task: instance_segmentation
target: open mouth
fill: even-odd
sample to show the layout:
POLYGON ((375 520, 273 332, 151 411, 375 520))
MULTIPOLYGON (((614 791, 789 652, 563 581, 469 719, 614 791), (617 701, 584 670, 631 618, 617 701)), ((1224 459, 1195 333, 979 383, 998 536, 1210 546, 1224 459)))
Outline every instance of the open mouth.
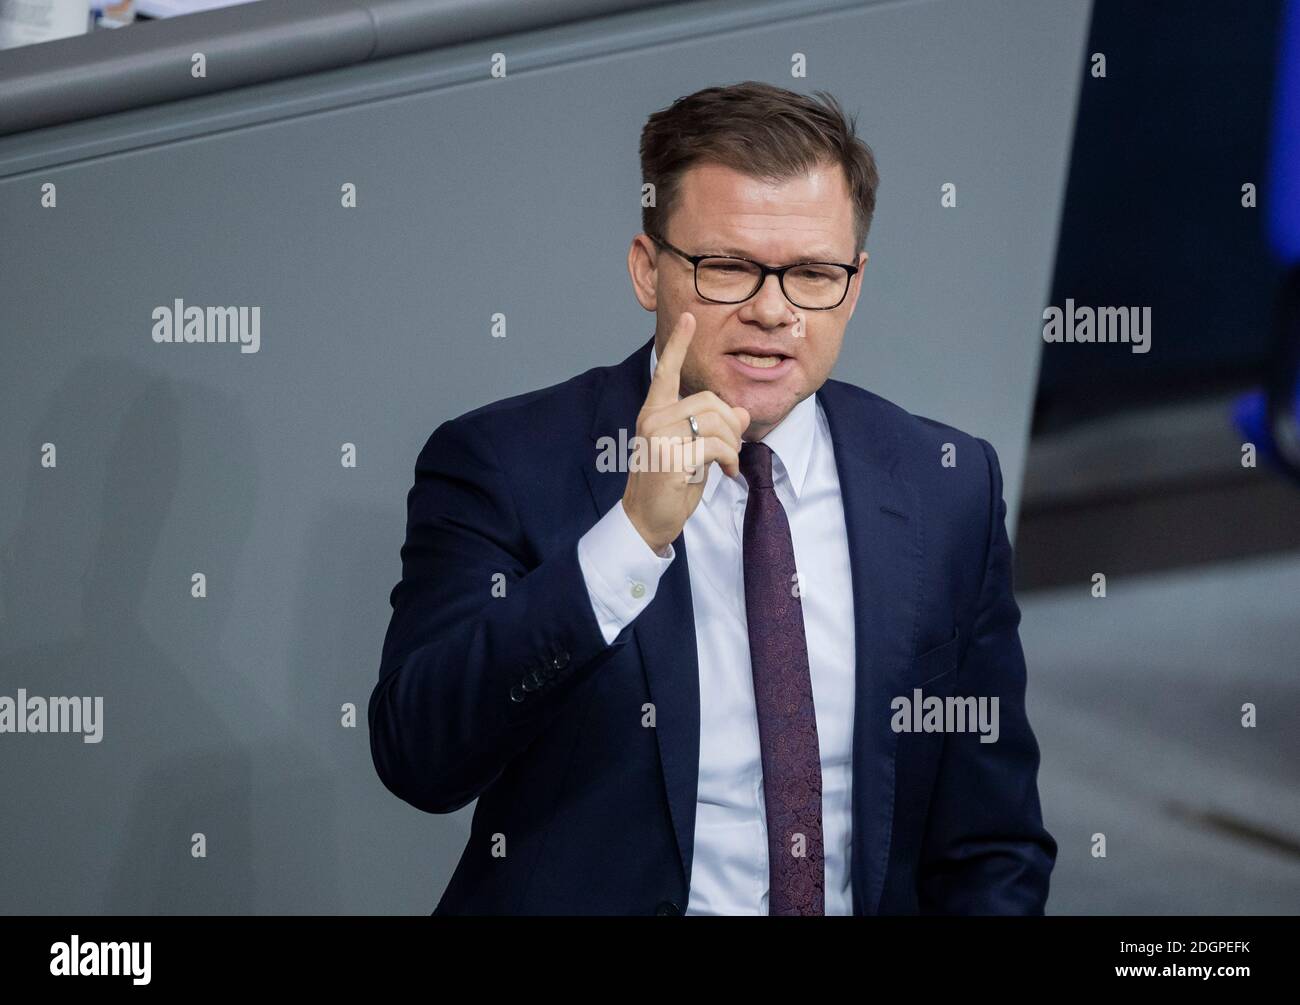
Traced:
POLYGON ((777 367, 782 361, 792 358, 779 352, 765 354, 760 354, 743 351, 737 351, 727 354, 736 358, 747 365, 763 369, 777 367))

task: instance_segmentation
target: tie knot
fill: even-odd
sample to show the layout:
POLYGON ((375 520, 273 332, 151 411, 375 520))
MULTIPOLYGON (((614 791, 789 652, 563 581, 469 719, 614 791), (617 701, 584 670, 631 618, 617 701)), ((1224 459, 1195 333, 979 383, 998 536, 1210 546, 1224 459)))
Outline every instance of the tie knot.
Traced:
POLYGON ((743 443, 739 457, 740 468, 750 490, 773 488, 772 472, 772 450, 765 443, 748 441, 743 443))

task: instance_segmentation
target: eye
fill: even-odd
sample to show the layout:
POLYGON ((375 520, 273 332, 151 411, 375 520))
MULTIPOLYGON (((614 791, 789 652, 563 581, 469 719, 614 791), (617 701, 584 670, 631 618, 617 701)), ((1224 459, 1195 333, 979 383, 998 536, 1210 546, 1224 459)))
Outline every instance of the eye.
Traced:
POLYGON ((833 270, 817 267, 804 267, 793 270, 790 274, 798 280, 805 282, 831 282, 837 278, 833 270))

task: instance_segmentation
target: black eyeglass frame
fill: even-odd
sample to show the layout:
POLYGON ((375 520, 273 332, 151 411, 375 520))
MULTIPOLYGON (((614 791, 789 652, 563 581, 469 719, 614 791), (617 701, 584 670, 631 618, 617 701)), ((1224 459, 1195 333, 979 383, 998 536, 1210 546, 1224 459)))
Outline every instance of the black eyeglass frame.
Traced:
POLYGON ((655 243, 679 256, 692 264, 696 294, 702 299, 710 303, 729 304, 742 303, 756 295, 762 288, 768 275, 776 275, 782 293, 790 303, 802 310, 833 310, 842 305, 851 286, 853 276, 860 271, 856 264, 821 261, 804 261, 778 267, 772 267, 756 261, 738 256, 718 254, 690 255, 656 235, 646 234, 655 243), (798 303, 786 292, 784 285, 785 274, 789 270, 810 265, 830 265, 845 269, 847 273, 843 294, 836 304, 826 307, 808 307, 798 303), (699 290, 698 277, 698 263, 706 259, 720 259, 743 262, 757 267, 760 271, 758 281, 754 289, 748 296, 737 301, 723 301, 704 296, 699 290))

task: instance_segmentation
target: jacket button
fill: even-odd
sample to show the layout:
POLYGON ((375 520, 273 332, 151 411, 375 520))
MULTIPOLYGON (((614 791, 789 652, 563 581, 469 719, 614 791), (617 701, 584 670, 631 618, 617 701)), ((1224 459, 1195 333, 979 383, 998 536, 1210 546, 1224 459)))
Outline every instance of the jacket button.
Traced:
POLYGON ((656 907, 655 914, 661 916, 680 916, 681 910, 673 901, 661 901, 656 907))
POLYGON ((562 650, 551 662, 551 666, 558 670, 564 669, 568 665, 570 658, 568 653, 562 650))
POLYGON ((536 690, 542 686, 544 679, 538 671, 534 670, 529 673, 523 680, 523 688, 527 693, 536 690))
POLYGON ((522 688, 516 684, 511 688, 510 695, 512 701, 518 703, 524 701, 526 696, 522 688))

